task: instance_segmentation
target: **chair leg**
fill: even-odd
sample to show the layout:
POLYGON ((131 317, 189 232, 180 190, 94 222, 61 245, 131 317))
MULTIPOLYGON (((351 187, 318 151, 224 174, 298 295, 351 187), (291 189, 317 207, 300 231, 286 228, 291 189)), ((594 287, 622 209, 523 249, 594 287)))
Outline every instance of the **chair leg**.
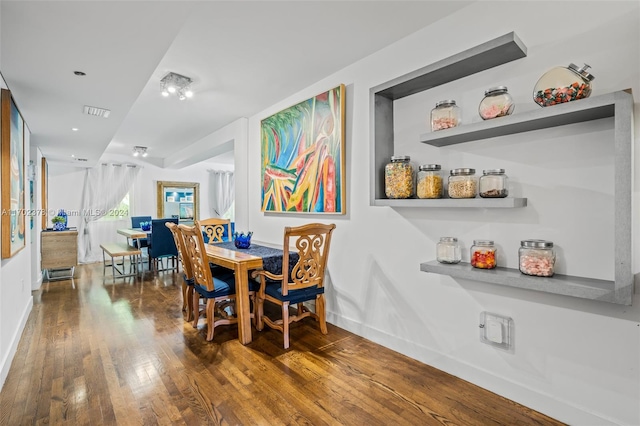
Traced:
POLYGON ((193 300, 194 293, 196 293, 193 287, 194 286, 187 286, 186 294, 187 308, 187 316, 186 321, 188 322, 193 321, 194 317, 194 305, 193 300))
POLYGON ((284 342, 284 349, 288 349, 289 347, 289 304, 288 302, 284 302, 282 306, 282 314, 284 342))
POLYGON ((214 336, 214 324, 215 320, 214 316, 216 301, 212 298, 207 300, 206 308, 207 322, 208 329, 207 332, 207 341, 212 341, 214 336))
POLYGON ((193 307, 192 305, 193 319, 193 328, 197 328, 198 324, 199 316, 199 293, 194 289, 192 297, 192 301, 193 307))
POLYGON ((326 335, 328 332, 326 323, 326 319, 325 300, 324 294, 319 294, 316 299, 315 309, 318 320, 320 327, 321 333, 326 335))
POLYGON ((182 311, 186 311, 188 305, 187 294, 187 287, 188 287, 185 281, 183 279, 182 288, 183 302, 182 311))
POLYGON ((256 306, 254 307, 255 315, 255 325, 257 330, 259 331, 263 330, 264 326, 263 312, 264 304, 265 299, 261 299, 256 294, 256 306))

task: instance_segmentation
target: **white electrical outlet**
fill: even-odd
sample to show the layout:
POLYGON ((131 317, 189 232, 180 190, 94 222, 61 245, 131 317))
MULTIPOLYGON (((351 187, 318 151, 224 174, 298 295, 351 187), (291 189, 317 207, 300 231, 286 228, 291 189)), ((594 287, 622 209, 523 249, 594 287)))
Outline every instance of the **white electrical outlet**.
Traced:
POLYGON ((482 312, 480 316, 480 340, 485 343, 505 349, 511 349, 512 345, 513 329, 513 321, 511 318, 492 313, 482 312))

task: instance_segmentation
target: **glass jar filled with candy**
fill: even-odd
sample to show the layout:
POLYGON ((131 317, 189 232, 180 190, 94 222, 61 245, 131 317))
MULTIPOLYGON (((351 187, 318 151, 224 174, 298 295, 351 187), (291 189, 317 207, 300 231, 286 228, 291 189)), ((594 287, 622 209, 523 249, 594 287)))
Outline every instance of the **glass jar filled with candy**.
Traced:
POLYGON ((572 63, 567 67, 563 67, 559 66, 551 69, 540 78, 534 87, 533 96, 534 101, 539 105, 544 107, 581 99, 589 97, 592 91, 592 81, 595 77, 586 70, 591 67, 585 63, 582 68, 572 63))
POLYGON ((554 275, 554 269, 556 257, 553 242, 544 240, 523 240, 519 249, 519 268, 522 273, 528 275, 546 277, 550 277, 554 275))
POLYGON ((414 194, 414 172, 413 167, 410 162, 410 156, 392 156, 390 162, 385 165, 385 195, 391 199, 402 199, 411 198, 414 194))
POLYGON ((494 245, 494 241, 490 240, 474 240, 470 252, 470 262, 473 267, 481 269, 492 269, 496 267, 496 248, 494 245))
POLYGON ((458 264, 461 260, 461 248, 458 242, 458 239, 454 237, 441 237, 439 242, 437 243, 436 252, 438 262, 448 264, 458 264))
POLYGON ((504 169, 489 169, 487 170, 483 170, 483 176, 480 177, 479 182, 479 195, 483 198, 503 198, 508 196, 508 179, 504 169))
POLYGON ((487 120, 512 114, 515 105, 511 96, 508 92, 507 86, 498 86, 490 88, 485 92, 485 96, 480 103, 478 111, 483 120, 487 120))
POLYGON ((441 170, 441 166, 437 164, 429 164, 425 165, 420 165, 417 180, 417 197, 423 199, 437 199, 442 197, 443 189, 443 181, 440 170, 441 170))
POLYGON ((456 104, 456 100, 444 100, 436 103, 435 107, 431 112, 430 116, 431 128, 432 131, 436 131, 450 128, 458 126, 461 122, 461 116, 460 109, 456 104))

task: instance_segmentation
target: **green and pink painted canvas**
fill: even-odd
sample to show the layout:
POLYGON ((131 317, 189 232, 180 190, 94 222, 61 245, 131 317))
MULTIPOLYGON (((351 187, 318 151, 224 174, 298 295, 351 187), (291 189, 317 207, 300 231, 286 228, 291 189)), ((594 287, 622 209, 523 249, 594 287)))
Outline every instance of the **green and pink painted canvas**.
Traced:
POLYGON ((261 125, 261 142, 262 212, 316 213, 345 214, 345 140, 345 86, 341 85, 290 107, 262 120, 261 125))

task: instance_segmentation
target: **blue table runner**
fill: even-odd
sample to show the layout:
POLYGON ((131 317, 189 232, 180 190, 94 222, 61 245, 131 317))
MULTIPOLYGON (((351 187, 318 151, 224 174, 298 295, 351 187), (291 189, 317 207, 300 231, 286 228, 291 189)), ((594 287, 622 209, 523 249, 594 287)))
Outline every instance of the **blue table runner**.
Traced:
MULTIPOLYGON (((282 273, 282 264, 283 250, 279 249, 252 244, 249 249, 240 249, 236 247, 234 242, 225 242, 221 243, 217 243, 216 246, 223 248, 245 253, 258 257, 261 257, 263 261, 263 269, 274 274, 278 275, 282 273)), ((297 262, 299 258, 298 253, 293 253, 289 252, 289 266, 290 274, 293 267, 297 262)))

